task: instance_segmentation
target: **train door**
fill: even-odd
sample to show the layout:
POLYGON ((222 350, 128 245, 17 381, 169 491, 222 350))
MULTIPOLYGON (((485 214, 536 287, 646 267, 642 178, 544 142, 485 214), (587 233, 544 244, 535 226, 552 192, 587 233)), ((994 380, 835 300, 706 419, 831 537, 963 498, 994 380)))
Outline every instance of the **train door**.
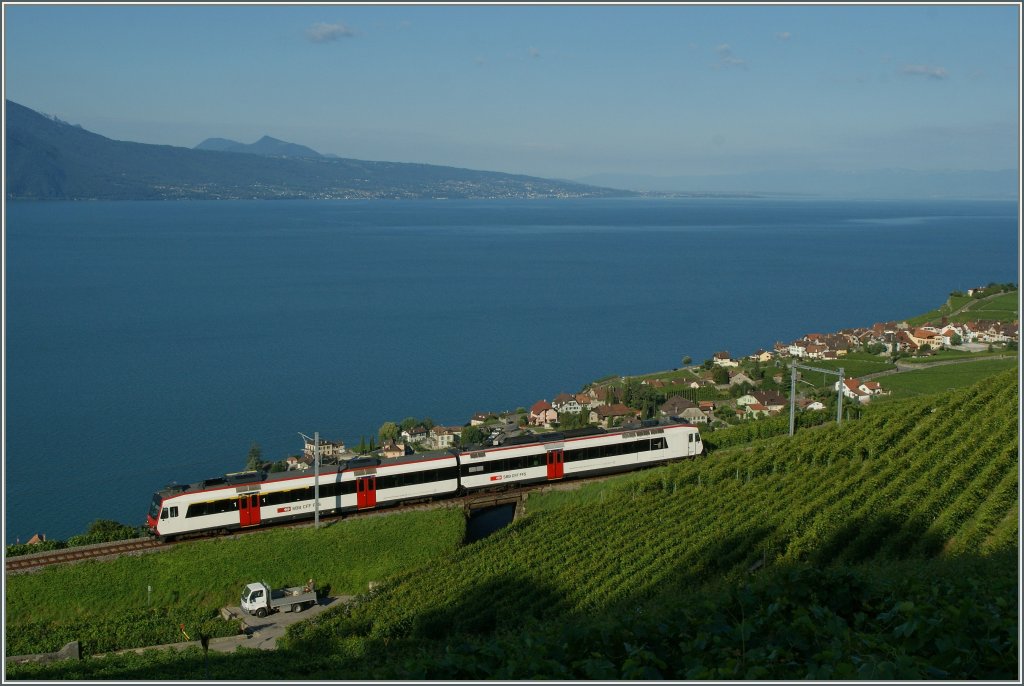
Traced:
POLYGON ((357 484, 357 509, 373 508, 376 504, 376 497, 375 476, 368 476, 366 477, 361 477, 356 480, 357 484))
POLYGON ((687 432, 687 446, 686 455, 691 457, 696 456, 696 440, 699 435, 695 432, 687 432))
POLYGON ((554 480, 563 478, 564 474, 564 450, 560 449, 556 449, 547 451, 547 476, 548 480, 554 480))
POLYGON ((240 497, 239 502, 240 525, 243 527, 256 526, 261 523, 261 515, 259 498, 259 494, 248 494, 240 497))

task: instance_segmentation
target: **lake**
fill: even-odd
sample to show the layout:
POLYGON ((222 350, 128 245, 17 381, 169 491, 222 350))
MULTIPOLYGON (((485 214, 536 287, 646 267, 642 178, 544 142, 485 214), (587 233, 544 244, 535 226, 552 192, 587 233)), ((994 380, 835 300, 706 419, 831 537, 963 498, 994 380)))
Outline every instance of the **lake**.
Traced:
POLYGON ((580 388, 598 377, 673 369, 685 354, 700 362, 722 349, 740 356, 799 336, 912 316, 938 307, 953 289, 1018 280, 1019 230, 1016 202, 895 202, 704 198, 499 201, 269 201, 6 203, 6 265, 5 532, 9 543, 41 531, 52 539, 80 533, 96 518, 141 524, 152 493, 171 481, 185 482, 241 470, 253 440, 270 460, 302 451, 300 432, 354 445, 386 421, 428 416, 440 424, 464 424, 475 412, 510 410, 580 388))

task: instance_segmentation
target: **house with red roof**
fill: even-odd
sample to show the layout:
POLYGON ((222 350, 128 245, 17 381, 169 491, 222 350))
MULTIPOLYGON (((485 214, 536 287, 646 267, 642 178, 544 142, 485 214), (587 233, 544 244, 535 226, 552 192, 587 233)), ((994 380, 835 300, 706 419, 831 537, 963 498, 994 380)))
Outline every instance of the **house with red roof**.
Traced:
POLYGON ((541 400, 534 404, 530 409, 529 420, 530 424, 537 426, 549 426, 558 419, 558 413, 549 402, 545 400, 541 400))

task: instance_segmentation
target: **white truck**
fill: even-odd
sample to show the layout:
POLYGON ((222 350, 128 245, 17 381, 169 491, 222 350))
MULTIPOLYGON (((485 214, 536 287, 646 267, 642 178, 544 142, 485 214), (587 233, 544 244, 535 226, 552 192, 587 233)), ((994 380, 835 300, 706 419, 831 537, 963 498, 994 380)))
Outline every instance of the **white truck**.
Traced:
POLYGON ((280 611, 300 612, 306 608, 315 605, 317 601, 317 594, 312 578, 305 586, 288 587, 277 589, 271 589, 267 584, 260 582, 249 583, 243 589, 240 607, 246 613, 262 618, 273 612, 280 611))

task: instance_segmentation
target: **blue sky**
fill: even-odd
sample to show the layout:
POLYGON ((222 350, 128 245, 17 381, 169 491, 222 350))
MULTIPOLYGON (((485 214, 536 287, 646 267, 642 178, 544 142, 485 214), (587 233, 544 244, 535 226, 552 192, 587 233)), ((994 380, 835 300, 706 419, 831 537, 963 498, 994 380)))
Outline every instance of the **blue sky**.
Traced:
POLYGON ((888 167, 924 170, 1017 168, 1019 159, 1020 14, 1018 5, 682 5, 632 6, 172 5, 156 6, 4 4, 4 88, 6 98, 112 138, 192 147, 209 136, 252 142, 265 134, 345 157, 439 164, 565 178, 604 173, 679 175, 810 169, 860 170, 888 167))

